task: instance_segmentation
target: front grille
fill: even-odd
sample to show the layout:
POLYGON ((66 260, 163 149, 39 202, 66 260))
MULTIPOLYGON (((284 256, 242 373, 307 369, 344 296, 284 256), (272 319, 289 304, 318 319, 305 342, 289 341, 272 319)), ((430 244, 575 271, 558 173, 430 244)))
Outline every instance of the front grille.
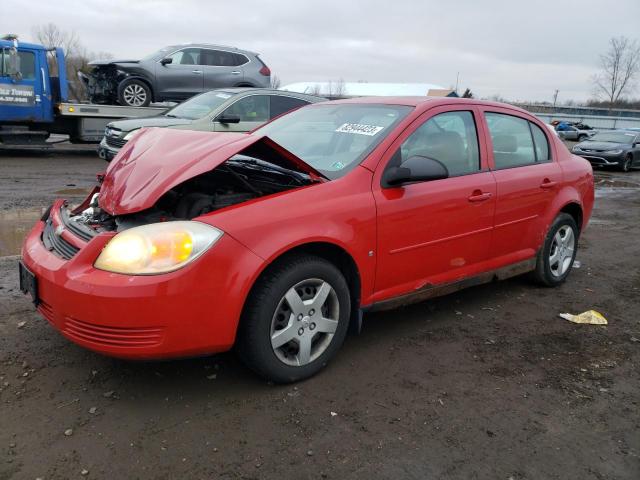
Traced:
POLYGON ((120 148, 124 146, 127 142, 127 141, 122 138, 110 136, 106 136, 106 141, 107 145, 116 148, 120 148))
POLYGON ((164 332, 162 327, 145 327, 141 328, 119 327, 114 327, 91 324, 71 317, 65 317, 63 332, 69 336, 79 341, 89 342, 105 346, 126 347, 130 348, 141 347, 152 347, 160 344, 163 340, 164 332))
POLYGON ((70 259, 80 250, 68 242, 61 236, 56 234, 51 218, 49 218, 46 222, 42 237, 43 242, 46 248, 66 260, 70 259))

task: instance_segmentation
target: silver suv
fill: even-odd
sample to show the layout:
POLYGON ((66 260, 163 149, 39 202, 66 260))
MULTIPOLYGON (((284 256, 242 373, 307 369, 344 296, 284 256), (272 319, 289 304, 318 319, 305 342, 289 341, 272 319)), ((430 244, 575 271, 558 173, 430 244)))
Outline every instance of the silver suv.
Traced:
POLYGON ((89 64, 92 68, 90 75, 80 75, 87 86, 91 103, 116 104, 139 107, 146 106, 153 102, 173 101, 180 102, 204 91, 224 87, 269 87, 271 71, 256 53, 231 47, 203 44, 186 44, 165 47, 139 60, 120 60, 94 61, 89 64))

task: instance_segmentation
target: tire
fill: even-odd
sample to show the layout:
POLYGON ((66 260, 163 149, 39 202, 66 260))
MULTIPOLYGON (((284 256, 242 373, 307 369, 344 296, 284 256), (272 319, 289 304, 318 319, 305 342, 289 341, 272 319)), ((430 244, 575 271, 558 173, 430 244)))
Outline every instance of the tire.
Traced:
POLYGON ((552 224, 545 238, 543 246, 538 253, 535 269, 533 273, 533 277, 536 282, 542 285, 550 287, 554 287, 564 283, 570 272, 573 266, 577 251, 579 234, 579 229, 574 219, 571 215, 564 213, 560 213, 556 218, 552 224), (567 237, 570 231, 571 238, 567 237))
POLYGON ((620 170, 624 172, 628 172, 632 169, 633 159, 632 154, 627 154, 627 155, 624 160, 620 165, 620 170))
POLYGON ((148 85, 143 81, 135 79, 125 80, 118 86, 118 101, 122 106, 145 107, 151 103, 152 93, 148 85))
POLYGON ((335 355, 344 341, 348 329, 350 316, 350 294, 346 280, 336 266, 320 257, 306 255, 292 257, 277 265, 260 278, 250 293, 245 306, 238 331, 236 349, 241 359, 250 369, 267 379, 279 383, 295 382, 310 377, 322 369, 335 355), (314 298, 318 300, 316 305, 310 303, 314 298))
POLYGON ((577 139, 578 142, 582 142, 586 140, 588 136, 586 135, 579 135, 577 139))

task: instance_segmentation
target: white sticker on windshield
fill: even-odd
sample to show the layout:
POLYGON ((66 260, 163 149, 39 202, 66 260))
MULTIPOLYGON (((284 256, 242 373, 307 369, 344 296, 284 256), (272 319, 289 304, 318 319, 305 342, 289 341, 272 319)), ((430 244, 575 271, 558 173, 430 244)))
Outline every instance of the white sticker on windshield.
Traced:
POLYGON ((216 96, 220 98, 227 99, 231 97, 232 96, 231 94, 223 93, 217 93, 216 96))
POLYGON ((336 132, 356 134, 371 136, 373 136, 385 128, 384 127, 371 125, 349 123, 345 123, 335 130, 336 132))

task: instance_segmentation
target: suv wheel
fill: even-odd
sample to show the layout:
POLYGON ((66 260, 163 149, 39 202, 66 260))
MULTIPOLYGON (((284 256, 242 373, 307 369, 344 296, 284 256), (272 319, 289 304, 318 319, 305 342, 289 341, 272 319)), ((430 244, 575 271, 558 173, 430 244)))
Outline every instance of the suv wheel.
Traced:
POLYGON ((321 258, 313 256, 297 256, 283 262, 259 280, 248 298, 238 332, 237 351, 246 365, 260 375, 275 382, 284 383, 298 381, 313 375, 323 368, 336 353, 342 344, 347 332, 350 315, 350 292, 343 275, 333 264, 321 258))
POLYGON ((147 84, 139 80, 134 79, 130 80, 126 80, 121 83, 118 89, 118 100, 120 104, 124 106, 141 107, 145 107, 149 105, 151 101, 151 91, 147 84))
POLYGON ((533 275, 534 279, 539 283, 546 286, 553 287, 562 284, 568 276, 572 268, 577 251, 579 232, 577 225, 573 217, 564 212, 557 216, 548 232, 543 245, 538 254, 536 265, 533 275))

